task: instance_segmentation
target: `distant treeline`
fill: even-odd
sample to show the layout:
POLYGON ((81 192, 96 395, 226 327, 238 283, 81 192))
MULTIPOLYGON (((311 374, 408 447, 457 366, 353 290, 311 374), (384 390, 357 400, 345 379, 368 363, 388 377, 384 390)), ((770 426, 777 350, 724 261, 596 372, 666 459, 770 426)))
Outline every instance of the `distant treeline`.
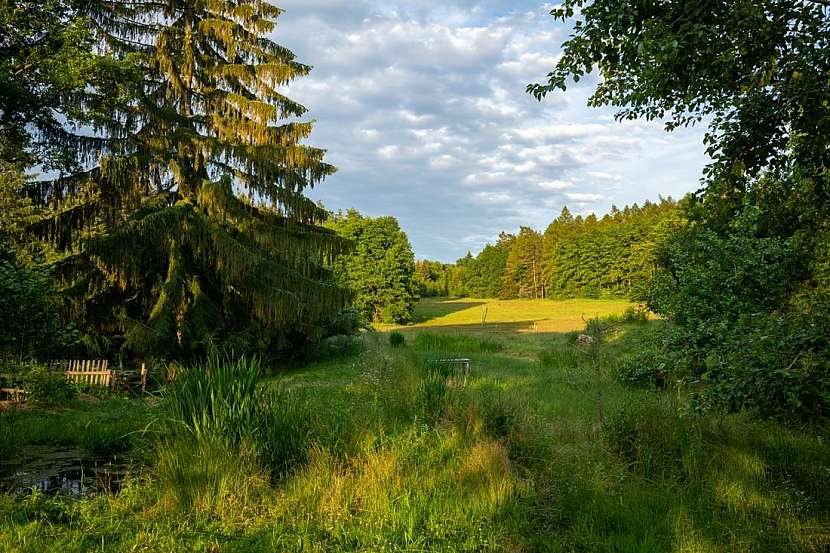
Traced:
POLYGON ((600 218, 593 214, 586 217, 572 215, 566 206, 543 233, 523 226, 517 234, 501 233, 495 244, 488 244, 476 257, 469 253, 453 265, 424 259, 416 263, 416 278, 421 296, 448 296, 498 298, 641 297, 655 270, 656 246, 682 225, 683 218, 677 201, 661 198, 657 203, 647 201, 642 207, 636 204, 619 209, 612 207, 611 212, 600 218))

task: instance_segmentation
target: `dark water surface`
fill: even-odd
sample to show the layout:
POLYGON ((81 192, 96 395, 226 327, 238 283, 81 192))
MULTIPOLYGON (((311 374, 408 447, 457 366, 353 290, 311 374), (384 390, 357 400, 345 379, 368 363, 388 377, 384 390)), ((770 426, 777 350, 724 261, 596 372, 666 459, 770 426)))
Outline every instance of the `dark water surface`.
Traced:
POLYGON ((84 456, 82 451, 73 447, 57 446, 27 446, 12 460, 0 464, 0 491, 7 493, 29 493, 36 490, 49 495, 61 494, 79 497, 96 495, 100 493, 115 493, 120 489, 129 466, 129 459, 117 456, 101 458, 92 458, 84 456))

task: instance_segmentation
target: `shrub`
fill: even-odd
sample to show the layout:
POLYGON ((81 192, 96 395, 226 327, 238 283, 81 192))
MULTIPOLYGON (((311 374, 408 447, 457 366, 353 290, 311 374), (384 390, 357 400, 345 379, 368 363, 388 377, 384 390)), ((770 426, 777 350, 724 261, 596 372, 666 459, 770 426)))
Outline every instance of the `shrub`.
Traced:
POLYGON ((327 336, 348 335, 355 334, 369 326, 358 309, 350 307, 344 309, 339 312, 328 322, 324 326, 327 336))
POLYGON ((54 407, 66 405, 77 397, 77 391, 73 384, 60 372, 52 372, 41 366, 36 366, 27 372, 22 379, 27 401, 32 405, 40 407, 54 407))
POLYGON ((389 334, 389 343, 391 347, 401 347, 405 345, 406 341, 404 335, 400 332, 394 331, 389 334))
POLYGON ((625 323, 644 323, 648 321, 648 310, 644 306, 632 307, 627 308, 623 313, 621 319, 625 323))
POLYGON ((830 375, 826 369, 830 361, 830 290, 820 259, 826 258, 827 240, 824 234, 798 233, 792 236, 769 236, 760 231, 767 215, 748 205, 729 225, 718 232, 701 226, 683 232, 666 243, 658 252, 659 270, 651 285, 649 307, 673 322, 673 347, 660 346, 661 355, 678 377, 688 376, 703 382, 704 388, 694 396, 697 410, 744 411, 758 417, 771 417, 796 423, 809 422, 825 417, 830 408, 830 375))
POLYGON ((662 354, 655 348, 646 347, 639 352, 620 361, 615 368, 614 375, 619 382, 632 387, 647 388, 661 387, 660 382, 665 384, 667 377, 667 363, 662 354))
POLYGON ((29 269, 15 262, 0 259, 0 311, 4 316, 4 324, 0 326, 0 357, 12 357, 20 361, 30 358, 46 359, 59 348, 65 347, 77 342, 78 336, 71 325, 62 320, 60 300, 51 275, 46 271, 39 269, 29 269))
POLYGON ((711 348, 705 360, 705 381, 708 385, 695 398, 697 407, 702 410, 713 409, 733 411, 746 411, 756 416, 792 420, 814 421, 826 417, 830 407, 830 343, 830 310, 803 315, 778 316, 759 314, 742 320, 723 336, 721 343, 711 348))
POLYGON ((314 361, 323 361, 354 356, 359 354, 364 351, 365 347, 364 343, 358 336, 350 335, 336 335, 324 339, 311 346, 308 352, 309 358, 314 361))

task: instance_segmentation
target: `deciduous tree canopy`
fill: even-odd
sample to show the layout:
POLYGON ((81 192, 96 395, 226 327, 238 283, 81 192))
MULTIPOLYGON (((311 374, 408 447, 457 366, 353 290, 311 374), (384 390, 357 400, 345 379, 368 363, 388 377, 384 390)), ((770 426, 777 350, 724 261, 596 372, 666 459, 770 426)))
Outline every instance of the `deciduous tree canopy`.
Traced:
POLYGON ((368 321, 388 323, 406 323, 411 321, 415 304, 418 300, 414 256, 407 236, 393 217, 370 218, 362 216, 355 210, 350 210, 344 215, 336 215, 327 225, 353 244, 353 250, 339 259, 335 266, 339 281, 354 292, 354 304, 368 321))

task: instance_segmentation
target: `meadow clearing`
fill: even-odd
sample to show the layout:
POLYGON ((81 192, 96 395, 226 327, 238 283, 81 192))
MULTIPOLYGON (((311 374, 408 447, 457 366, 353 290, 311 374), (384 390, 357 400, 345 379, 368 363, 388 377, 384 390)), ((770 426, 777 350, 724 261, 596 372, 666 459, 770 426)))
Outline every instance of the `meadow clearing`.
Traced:
MULTIPOLYGON (((420 326, 407 329, 403 346, 391 347, 387 332, 364 333, 346 353, 252 382, 263 418, 245 407, 225 414, 218 403, 191 401, 187 386, 148 401, 124 398, 76 402, 70 409, 6 411, 0 417, 3 460, 32 445, 60 443, 98 455, 116 452, 133 460, 120 492, 78 498, 54 497, 38 492, 0 495, 0 551, 16 551, 596 551, 643 552, 826 551, 830 540, 830 445, 821 436, 733 416, 693 417, 676 408, 681 399, 672 394, 625 388, 614 379, 615 365, 638 347, 638 337, 657 322, 624 323, 617 317, 604 349, 606 362, 599 380, 575 340, 582 318, 577 312, 619 314, 627 306, 618 302, 492 302, 495 322, 521 324, 537 319, 571 332, 463 332, 480 308, 459 302, 424 301, 419 310, 420 326), (461 355, 472 359, 472 373, 465 377, 435 366, 435 359, 461 355), (596 388, 604 390, 606 421, 597 426, 596 388)), ((229 385, 222 394, 236 406, 255 397, 244 385, 229 385)), ((226 374, 248 369, 244 361, 226 374)))

